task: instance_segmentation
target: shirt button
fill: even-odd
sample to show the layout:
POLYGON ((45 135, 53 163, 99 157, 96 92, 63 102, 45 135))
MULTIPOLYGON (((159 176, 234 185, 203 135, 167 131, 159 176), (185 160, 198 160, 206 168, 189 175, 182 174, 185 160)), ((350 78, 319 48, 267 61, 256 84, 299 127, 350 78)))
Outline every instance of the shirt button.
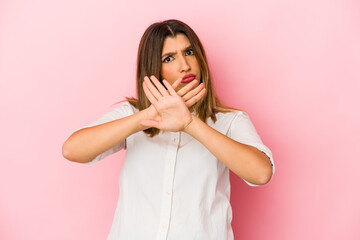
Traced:
POLYGON ((176 142, 177 139, 175 138, 173 138, 173 142, 176 142))
POLYGON ((166 192, 166 195, 170 195, 170 192, 166 192))

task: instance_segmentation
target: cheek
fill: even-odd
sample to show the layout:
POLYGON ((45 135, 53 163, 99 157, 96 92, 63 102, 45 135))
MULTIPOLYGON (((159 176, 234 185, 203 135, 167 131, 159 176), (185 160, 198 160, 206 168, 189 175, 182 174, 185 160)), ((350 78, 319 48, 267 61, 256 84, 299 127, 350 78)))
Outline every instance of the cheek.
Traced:
POLYGON ((196 70, 199 70, 200 69, 197 59, 196 61, 196 57, 193 61, 193 65, 195 69, 196 67, 196 70))
POLYGON ((168 78, 172 78, 173 72, 171 68, 167 66, 166 67, 162 67, 161 74, 162 72, 162 76, 164 79, 171 80, 168 78))
POLYGON ((197 60, 195 58, 192 63, 192 70, 196 73, 197 73, 198 78, 202 77, 201 76, 200 66, 199 65, 197 60))

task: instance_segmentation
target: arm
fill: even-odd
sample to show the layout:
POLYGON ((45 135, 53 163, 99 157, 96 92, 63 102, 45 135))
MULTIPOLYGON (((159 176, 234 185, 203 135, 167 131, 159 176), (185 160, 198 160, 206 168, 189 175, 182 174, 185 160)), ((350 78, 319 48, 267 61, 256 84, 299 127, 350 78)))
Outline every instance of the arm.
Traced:
MULTIPOLYGON (((83 163, 89 162, 99 155, 125 140, 129 136, 137 132, 147 129, 148 127, 142 124, 143 121, 155 120, 159 118, 158 113, 152 104, 151 106, 132 115, 95 126, 82 129, 75 132, 67 139, 62 148, 62 153, 65 158, 71 161, 83 163)), ((177 92, 180 96, 181 102, 185 102, 185 108, 187 109, 197 102, 205 93, 203 84, 198 85, 198 81, 194 81, 181 89, 177 92)), ((176 88, 181 81, 181 77, 171 86, 176 88)))
POLYGON ((65 158, 71 161, 85 163, 90 161, 100 154, 104 152, 122 141, 132 134, 147 128, 140 124, 140 121, 147 118, 146 109, 136 113, 127 117, 116 120, 96 126, 82 129, 72 134, 63 145, 62 152, 65 158))
POLYGON ((271 179, 272 173, 272 166, 270 161, 267 156, 256 148, 245 144, 240 143, 226 136, 212 128, 202 121, 197 117, 193 115, 191 123, 184 129, 184 131, 199 141, 220 161, 237 175, 247 181, 257 185, 262 185, 267 183, 271 179))
POLYGON ((271 179, 272 173, 272 166, 270 161, 267 156, 256 148, 245 144, 240 143, 230 138, 215 130, 202 121, 197 117, 191 114, 186 107, 182 98, 175 91, 167 81, 163 81, 168 90, 161 86, 156 78, 151 78, 153 85, 148 78, 144 83, 144 92, 159 114, 159 118, 154 120, 149 120, 141 121, 144 125, 157 128, 168 131, 183 131, 189 134, 200 142, 220 161, 237 175, 252 184, 261 185, 265 184, 271 179))

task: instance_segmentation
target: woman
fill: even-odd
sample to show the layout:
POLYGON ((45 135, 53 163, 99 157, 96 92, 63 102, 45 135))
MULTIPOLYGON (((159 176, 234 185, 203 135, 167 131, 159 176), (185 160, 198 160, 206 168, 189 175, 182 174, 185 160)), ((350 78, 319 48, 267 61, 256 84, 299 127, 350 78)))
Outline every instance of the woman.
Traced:
POLYGON ((137 70, 137 98, 128 98, 126 102, 90 125, 73 133, 63 145, 63 156, 72 161, 91 164, 121 149, 127 149, 126 157, 119 179, 120 193, 112 227, 108 239, 112 240, 119 239, 139 240, 150 239, 188 240, 193 239, 234 239, 231 226, 232 214, 230 203, 229 169, 252 186, 263 185, 271 179, 274 169, 271 151, 262 142, 246 113, 223 105, 216 98, 212 87, 211 78, 204 50, 200 41, 192 29, 184 23, 176 19, 152 24, 145 32, 139 44, 137 70))

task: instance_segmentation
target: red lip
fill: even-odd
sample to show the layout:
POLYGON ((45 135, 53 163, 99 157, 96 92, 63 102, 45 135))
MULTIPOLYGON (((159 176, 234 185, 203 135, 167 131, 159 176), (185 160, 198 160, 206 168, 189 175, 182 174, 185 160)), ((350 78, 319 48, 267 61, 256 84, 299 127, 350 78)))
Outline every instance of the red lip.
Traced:
POLYGON ((194 80, 196 76, 197 75, 192 74, 188 74, 186 75, 182 78, 181 84, 182 83, 186 83, 194 80))

